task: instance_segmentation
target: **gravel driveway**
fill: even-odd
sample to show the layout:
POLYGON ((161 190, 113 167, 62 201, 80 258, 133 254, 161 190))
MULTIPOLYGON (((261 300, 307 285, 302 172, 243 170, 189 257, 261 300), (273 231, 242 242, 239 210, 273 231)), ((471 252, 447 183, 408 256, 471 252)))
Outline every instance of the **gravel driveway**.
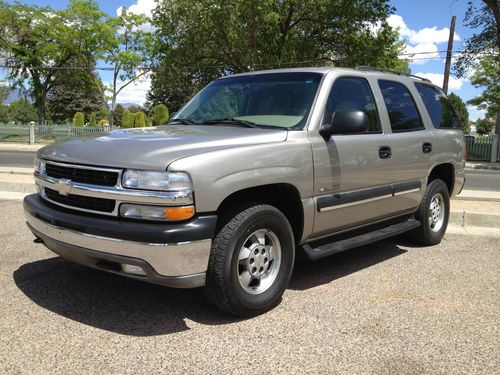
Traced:
POLYGON ((2 242, 0 269, 0 373, 75 373, 98 374, 246 373, 405 374, 500 374, 500 238, 448 235, 441 245, 429 248, 416 247, 400 239, 381 242, 315 262, 298 262, 290 285, 279 308, 251 320, 239 320, 220 314, 205 303, 199 290, 176 290, 143 283, 85 268, 62 260, 40 245, 34 244, 23 220, 21 202, 0 201, 0 238, 2 242))

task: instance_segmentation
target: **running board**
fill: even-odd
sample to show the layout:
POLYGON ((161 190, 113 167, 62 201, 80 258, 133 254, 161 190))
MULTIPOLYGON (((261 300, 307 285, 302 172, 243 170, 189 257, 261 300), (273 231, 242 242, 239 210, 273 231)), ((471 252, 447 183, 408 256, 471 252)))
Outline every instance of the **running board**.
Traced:
POLYGON ((385 239, 408 231, 416 228, 420 226, 421 222, 415 219, 408 219, 410 220, 395 224, 370 232, 346 239, 333 242, 322 245, 315 248, 308 244, 304 244, 302 248, 307 259, 314 260, 318 259, 337 253, 353 248, 359 247, 365 245, 385 239))

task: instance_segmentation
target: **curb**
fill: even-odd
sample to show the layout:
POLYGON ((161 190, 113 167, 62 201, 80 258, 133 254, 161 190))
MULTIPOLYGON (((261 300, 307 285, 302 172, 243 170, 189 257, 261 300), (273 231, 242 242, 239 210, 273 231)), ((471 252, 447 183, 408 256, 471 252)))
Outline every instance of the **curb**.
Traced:
POLYGON ((495 229, 500 232, 500 214, 474 213, 463 211, 450 211, 449 223, 463 228, 473 227, 477 227, 495 229))
POLYGON ((499 162, 495 163, 488 162, 482 163, 466 162, 466 166, 465 167, 466 169, 481 170, 500 170, 500 164, 499 162))
POLYGON ((34 172, 34 168, 11 167, 0 167, 0 173, 15 174, 21 174, 26 175, 24 174, 32 175, 34 172))

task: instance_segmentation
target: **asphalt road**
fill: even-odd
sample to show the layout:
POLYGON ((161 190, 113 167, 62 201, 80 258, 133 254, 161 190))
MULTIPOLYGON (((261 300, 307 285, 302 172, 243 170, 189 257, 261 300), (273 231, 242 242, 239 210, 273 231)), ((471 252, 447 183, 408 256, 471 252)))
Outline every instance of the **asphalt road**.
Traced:
POLYGON ((0 166, 5 167, 9 167, 7 166, 13 167, 32 168, 36 152, 22 151, 12 151, 0 150, 0 166))
MULTIPOLYGON (((466 172, 467 176, 466 184, 464 189, 471 190, 500 191, 500 170, 472 170, 468 169, 466 172)), ((0 166, 5 167, 5 166, 18 167, 32 167, 35 154, 34 152, 6 151, 0 151, 0 166)))
POLYGON ((75 265, 56 257, 42 246, 34 243, 24 224, 20 201, 0 201, 0 237, 2 241, 0 271, 0 374, 31 373, 175 374, 180 373, 236 374, 274 373, 372 374, 497 374, 500 367, 499 325, 500 297, 500 251, 498 238, 448 235, 439 246, 420 248, 396 239, 349 251, 314 263, 299 262, 280 306, 267 314, 248 320, 239 320, 221 314, 205 303, 198 290, 178 290, 147 284, 75 265))

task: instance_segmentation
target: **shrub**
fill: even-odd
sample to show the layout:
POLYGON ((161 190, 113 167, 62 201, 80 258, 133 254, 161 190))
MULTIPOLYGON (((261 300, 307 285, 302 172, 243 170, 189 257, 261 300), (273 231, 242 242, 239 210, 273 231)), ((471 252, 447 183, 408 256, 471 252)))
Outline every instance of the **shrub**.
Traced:
POLYGON ((134 127, 138 128, 139 127, 143 127, 145 126, 145 122, 144 113, 142 112, 136 112, 134 116, 134 127))
POLYGON ((97 125, 96 114, 93 112, 92 112, 89 117, 89 121, 88 126, 91 127, 96 127, 97 125))
POLYGON ((76 127, 82 127, 84 124, 84 114, 81 112, 76 112, 73 118, 73 126, 76 127))
POLYGON ((125 128, 132 128, 134 125, 134 116, 131 111, 130 112, 127 108, 126 110, 124 110, 122 117, 122 127, 125 128))
POLYGON ((152 121, 154 126, 162 125, 162 124, 166 123, 169 117, 169 111, 167 107, 163 104, 158 104, 153 108, 152 121))

